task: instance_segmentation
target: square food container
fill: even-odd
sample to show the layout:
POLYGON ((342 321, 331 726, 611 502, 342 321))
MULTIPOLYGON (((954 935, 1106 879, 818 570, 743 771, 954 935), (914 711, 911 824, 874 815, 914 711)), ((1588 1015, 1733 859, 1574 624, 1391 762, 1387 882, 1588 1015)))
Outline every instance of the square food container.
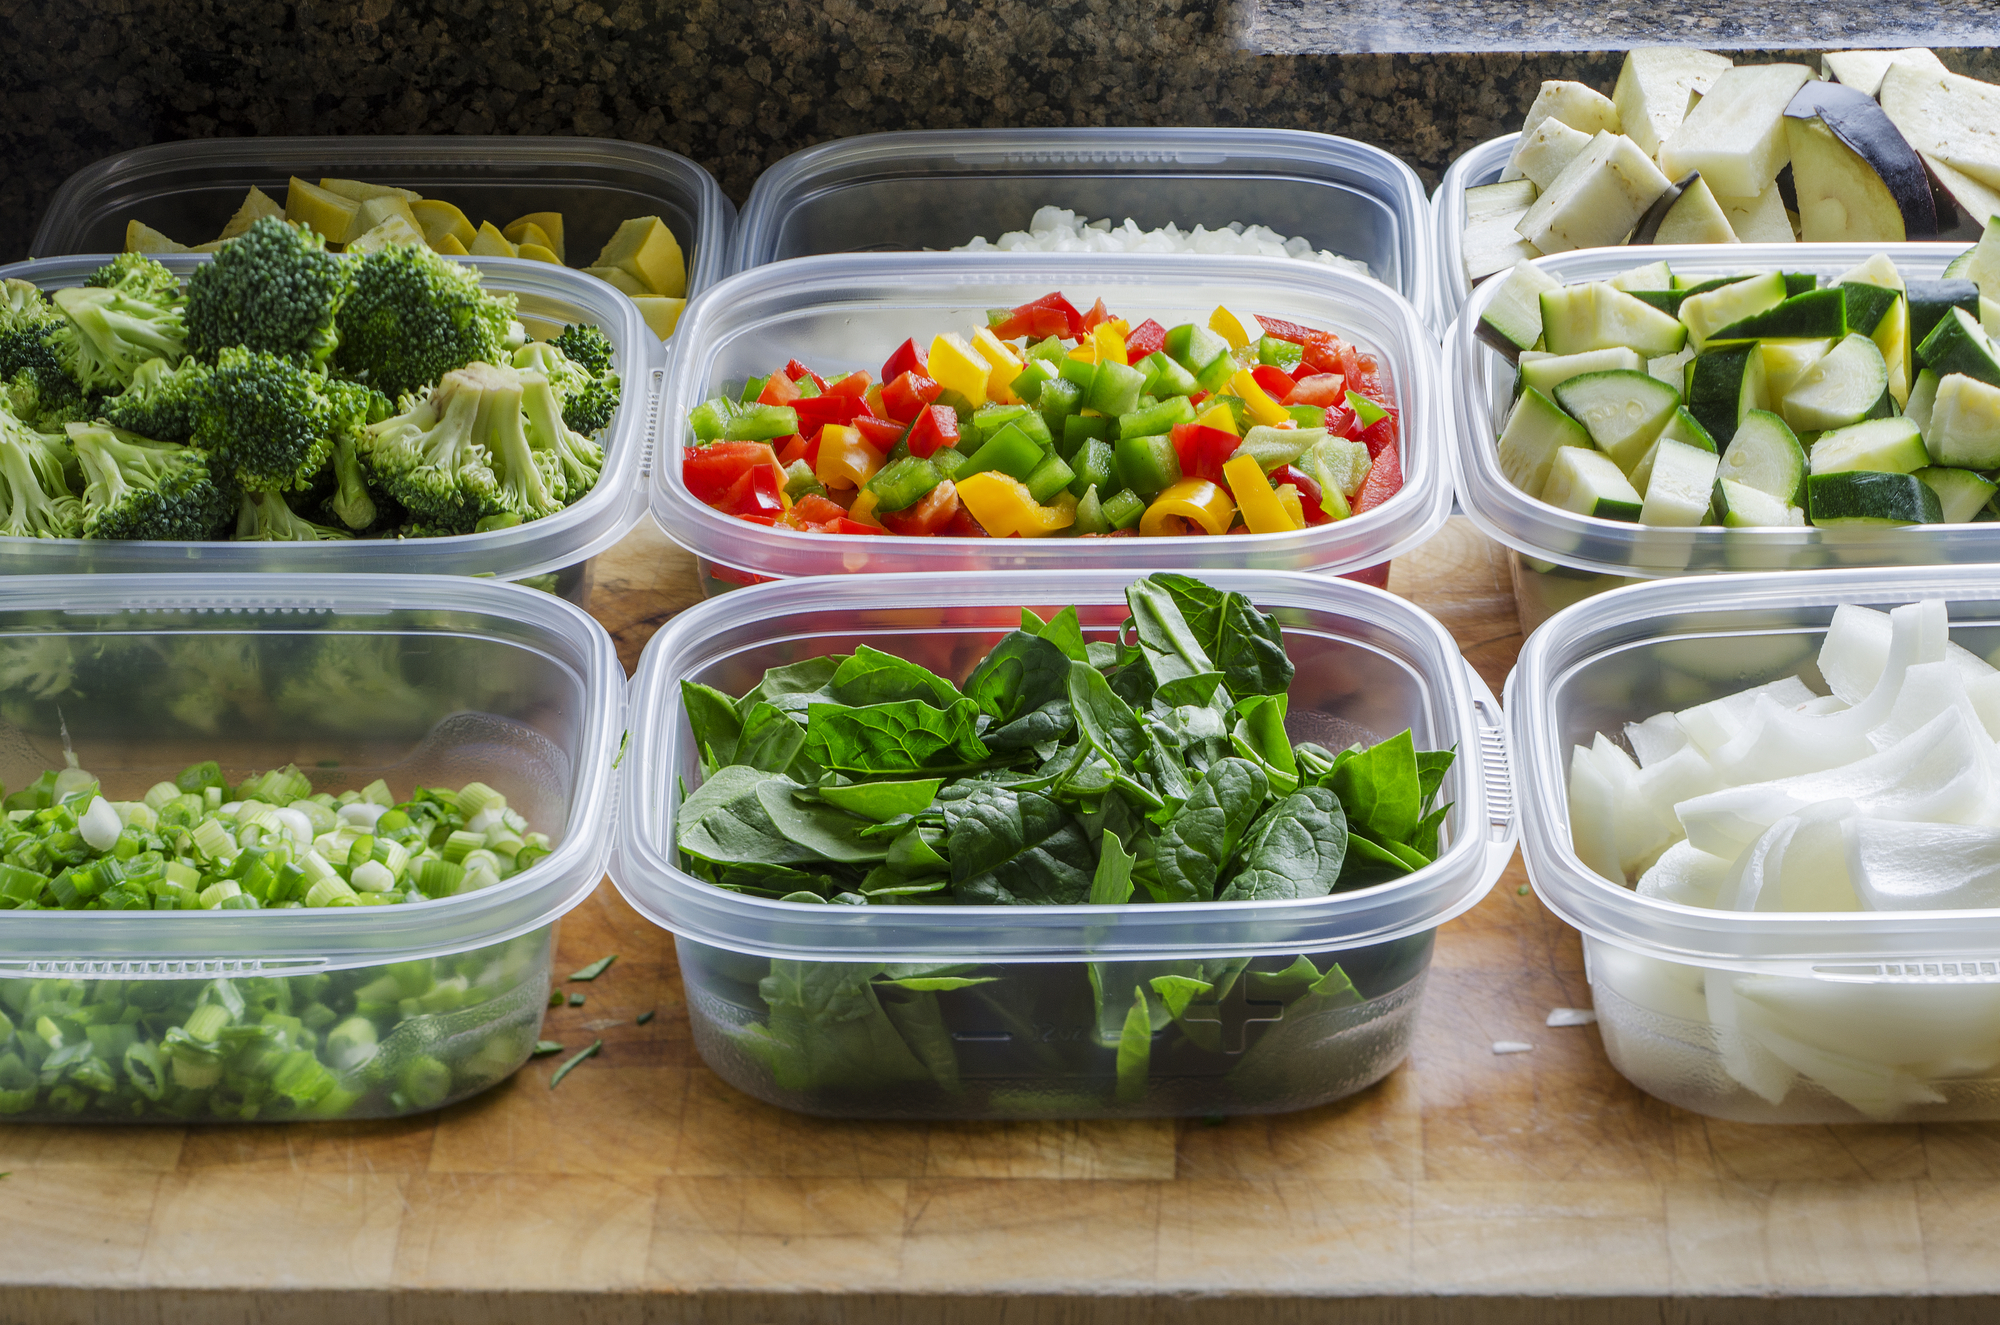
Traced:
POLYGON ((742 694, 770 667, 871 645, 958 679, 1031 608, 1050 614, 1074 603, 1087 637, 1110 640, 1125 619, 1128 570, 850 578, 767 583, 681 613, 648 645, 631 688, 631 730, 615 880, 638 911, 675 933, 696 1045, 709 1066, 744 1092, 797 1112, 871 1118, 1186 1116, 1285 1111, 1358 1092, 1390 1072, 1408 1051, 1436 927, 1477 903, 1505 867, 1516 840, 1506 750, 1492 698, 1436 619, 1386 592, 1338 580, 1270 572, 1204 572, 1206 583, 1244 593, 1282 623, 1297 673, 1291 687, 1290 734, 1336 748, 1412 730, 1417 747, 1458 750, 1440 797, 1455 803, 1437 861, 1397 881, 1308 901, 1105 906, 844 906, 789 903, 716 889, 680 869, 674 841, 681 791, 702 777, 680 700, 683 679, 742 694), (1092 994, 1178 973, 1212 986, 1179 1020, 1154 1027, 1144 1079, 1119 1081, 1119 1038, 1132 1000, 1092 994), (878 982, 906 963, 966 963, 971 987, 924 992, 878 982), (1348 996, 1303 994, 1301 955, 1321 974, 1337 962, 1356 986, 1348 996))
POLYGON ((1427 319, 1434 308, 1434 258, 1422 185, 1408 165, 1381 149, 1345 138, 1287 129, 1167 127, 956 130, 883 133, 839 140, 796 152, 759 175, 737 226, 731 272, 790 258, 854 251, 943 250, 1026 227, 1036 209, 1050 204, 1120 225, 1129 217, 1145 228, 1258 224, 1367 264, 1372 275, 1402 293, 1427 319))
POLYGON ((1566 806, 1570 751, 1602 732, 1621 742, 1622 725, 1801 672, 1816 679, 1814 659, 1835 607, 1847 602, 1886 609, 1924 597, 1947 602, 1954 642, 1985 658, 2000 649, 2000 570, 1944 565, 1921 572, 1881 568, 1660 580, 1607 593, 1566 610, 1529 638, 1505 689, 1530 878, 1549 908, 1581 933, 1603 1043, 1615 1067, 1638 1087, 1672 1104, 1717 1118, 1769 1124, 2000 1119, 2000 913, 1991 910, 1809 913, 1723 911, 1647 898, 1590 870, 1573 849, 1566 806))
POLYGON ((1386 561, 1426 540, 1450 512, 1440 446, 1446 425, 1434 344, 1409 302, 1379 283, 1328 268, 1273 258, 1060 254, 839 254, 774 263, 735 274, 690 303, 672 345, 652 493, 652 513, 668 535, 697 556, 705 593, 757 580, 853 572, 1133 569, 1205 570, 1213 567, 1386 573, 1386 561), (703 401, 796 358, 823 373, 863 369, 878 375, 885 359, 907 337, 927 346, 934 335, 984 325, 988 307, 1017 306, 1056 289, 1087 306, 1097 297, 1134 322, 1150 316, 1167 325, 1204 318, 1217 305, 1283 317, 1334 333, 1377 355, 1391 384, 1400 421, 1403 489, 1379 507, 1345 520, 1288 533, 1213 537, 1004 539, 833 535, 764 527, 723 514, 693 497, 681 477, 679 455, 692 438, 687 416, 703 401))
POLYGON ((581 266, 627 218, 657 214, 670 228, 686 253, 689 297, 721 278, 727 267, 735 210, 709 172, 686 158, 655 147, 607 139, 568 137, 350 135, 318 137, 266 137, 187 140, 135 149, 99 160, 65 180, 51 199, 29 251, 37 258, 123 250, 127 222, 136 219, 185 244, 199 243, 218 234, 253 185, 282 202, 288 177, 341 177, 406 188, 459 205, 475 223, 489 218, 496 226, 533 211, 564 212, 567 247, 581 266))
MULTIPOLYGON (((1725 529, 1719 526, 1666 528, 1578 515, 1530 498, 1502 476, 1496 446, 1512 402, 1515 368, 1476 335, 1477 324, 1498 288, 1489 282, 1473 294, 1446 338, 1447 375, 1456 425, 1451 464, 1458 503, 1484 533, 1509 548, 1522 631, 1531 633, 1558 610, 1593 594, 1639 580, 1712 572, 1799 569, 1842 566, 1964 565, 2000 561, 2000 525, 1974 524, 1860 528, 1725 529)), ((1824 280, 1842 275, 1878 253, 1889 252, 1906 279, 1936 279, 1966 245, 1947 242, 1919 244, 1668 245, 1584 250, 1537 259, 1535 264, 1563 283, 1603 280, 1643 263, 1665 260, 1675 272, 1697 279, 1761 271, 1812 272, 1824 280)))
MULTIPOLYGON (((599 482, 582 500, 549 517, 502 530, 424 539, 377 538, 312 542, 176 542, 0 537, 0 568, 11 574, 38 574, 203 571, 221 572, 432 573, 526 580, 579 604, 587 594, 589 560, 624 536, 644 515, 643 454, 660 385, 663 350, 630 300, 603 282, 577 271, 528 260, 485 258, 474 260, 488 289, 517 295, 521 320, 538 339, 556 334, 566 322, 598 325, 613 342, 613 368, 621 375, 621 401, 608 427, 597 438, 605 453, 599 482)), ((107 259, 100 254, 52 258, 0 267, 0 277, 27 280, 46 291, 79 284, 107 259)), ((168 255, 160 260, 183 281, 209 255, 168 255)))
POLYGON ((419 787, 487 782, 553 842, 552 853, 490 888, 439 900, 381 907, 192 911, 8 911, 0 935, 0 1117, 9 1122, 227 1122, 398 1116, 440 1107, 498 1083, 529 1057, 545 1011, 555 920, 590 893, 604 873, 615 789, 612 766, 622 727, 622 672, 608 634, 574 606, 530 589, 445 576, 213 575, 50 575, 0 580, 0 782, 20 789, 73 751, 111 799, 135 799, 192 763, 215 758, 230 781, 291 762, 332 793, 385 779, 399 798, 419 787), (219 1033, 189 1033, 189 1013, 219 1003, 230 1015, 219 1033))

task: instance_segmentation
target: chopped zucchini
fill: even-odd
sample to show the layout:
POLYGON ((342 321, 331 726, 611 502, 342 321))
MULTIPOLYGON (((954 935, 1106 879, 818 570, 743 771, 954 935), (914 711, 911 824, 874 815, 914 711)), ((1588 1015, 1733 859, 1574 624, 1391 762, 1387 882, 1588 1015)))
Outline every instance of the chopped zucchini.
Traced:
POLYGON ((1740 421, 1752 411, 1770 408, 1763 358, 1755 345, 1746 345, 1699 355, 1688 363, 1685 397, 1688 409, 1718 443, 1727 444, 1734 435, 1740 421))
POLYGON ((1785 394, 1779 406, 1785 419, 1795 430, 1820 430, 1842 427, 1894 412, 1888 392, 1888 368, 1879 348, 1865 335, 1850 333, 1826 355, 1806 370, 1785 394))
POLYGON ((2000 353, 1976 320, 1961 307, 1954 306, 1921 343, 1916 351, 1927 367, 1937 372, 1941 379, 1955 373, 1961 373, 1985 383, 2000 386, 2000 353))
POLYGON ((1612 459, 1597 451, 1574 447, 1561 447, 1555 456, 1542 495, 1543 500, 1561 509, 1592 517, 1634 522, 1641 518, 1642 498, 1612 459))
POLYGON ((1627 292, 1650 291, 1671 291, 1673 287, 1673 275, 1668 263, 1662 260, 1624 271, 1609 281, 1616 288, 1627 292))
POLYGON ((1928 435, 1940 381, 1937 374, 1925 368, 1918 373, 1903 412, 1904 416, 1917 423, 1928 435))
POLYGON ((1821 433, 1810 449, 1810 473, 1815 475, 1849 471, 1912 473, 1931 464, 1920 428, 1907 418, 1880 418, 1821 433))
POLYGON ((1540 296, 1541 327, 1548 351, 1561 355, 1622 346, 1649 357, 1673 354, 1684 346, 1688 332, 1680 321, 1603 281, 1544 291, 1540 296))
POLYGON ((1791 339, 1771 338, 1759 341, 1758 349, 1763 358, 1768 390, 1773 398, 1781 400, 1805 372, 1834 348, 1833 339, 1791 339))
POLYGON ((1838 339, 1848 333, 1847 297, 1841 290, 1829 289, 1812 291, 1787 298, 1776 305, 1715 330, 1703 338, 1703 345, 1769 337, 1812 339, 1838 339))
POLYGON ((1984 469, 2000 468, 2000 389, 1957 373, 1939 379, 1934 404, 1924 430, 1929 456, 1939 464, 1984 469))
POLYGON ((1549 395, 1562 383, 1583 374, 1617 369, 1642 370, 1645 363, 1636 351, 1620 346, 1573 355, 1550 355, 1526 350, 1522 353, 1517 372, 1517 391, 1531 387, 1549 395))
POLYGON ((1719 288, 1691 294, 1680 306, 1679 319, 1686 327, 1697 348, 1703 347, 1713 333, 1780 305, 1787 299, 1785 276, 1779 272, 1770 272, 1724 285, 1719 288))
POLYGON ((1639 517, 1641 523, 1654 526, 1689 527, 1703 524, 1709 516, 1719 459, 1714 453, 1663 437, 1657 444, 1651 457, 1652 465, 1639 517))
POLYGON ((1735 528, 1758 527, 1802 527, 1805 523, 1805 513, 1801 507, 1789 504, 1767 493, 1727 478, 1717 478, 1713 499, 1715 512, 1724 526, 1735 528))
POLYGON ((1613 370, 1585 374, 1569 379, 1555 389, 1554 398, 1563 411, 1583 425, 1594 444, 1617 464, 1621 471, 1629 475, 1682 403, 1675 388, 1645 373, 1631 370, 1613 370))
POLYGON ((1929 486, 1939 499, 1941 509, 1940 522, 1949 524, 1968 523, 1986 506, 2000 486, 1969 469, 1937 466, 1917 470, 1915 476, 1929 486))
POLYGON ((1808 479, 1808 507, 1813 524, 1826 527, 1879 526, 1942 522, 1942 507, 1937 493, 1913 474, 1854 470, 1813 476, 1808 479))
POLYGON ((1517 401, 1497 445, 1499 463, 1506 478, 1530 497, 1541 496, 1558 449, 1566 447, 1588 449, 1591 445, 1589 434, 1579 423, 1562 412, 1544 393, 1528 388, 1517 401))
POLYGON ((1762 410, 1748 412, 1723 454, 1718 477, 1761 491, 1788 505, 1798 506, 1803 503, 1807 466, 1805 451, 1794 433, 1779 416, 1762 410))
POLYGON ((1560 282, 1523 259, 1505 276, 1481 318, 1476 334, 1512 361, 1521 350, 1531 349, 1542 339, 1543 331, 1540 297, 1543 293, 1560 289, 1560 282))

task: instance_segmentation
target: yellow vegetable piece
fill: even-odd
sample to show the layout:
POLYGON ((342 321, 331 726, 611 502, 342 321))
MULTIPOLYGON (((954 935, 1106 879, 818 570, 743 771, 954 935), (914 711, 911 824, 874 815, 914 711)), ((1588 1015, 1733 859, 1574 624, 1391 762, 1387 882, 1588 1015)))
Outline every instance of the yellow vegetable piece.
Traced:
POLYGON ((224 240, 236 238, 247 232, 253 222, 265 216, 284 216, 284 208, 260 189, 252 185, 242 203, 217 238, 224 240))
POLYGON ((518 257, 516 246, 504 237, 491 222, 483 222, 469 248, 471 255, 518 257))
MULTIPOLYGON (((1295 523, 1286 511, 1254 456, 1238 455, 1225 462, 1222 473, 1250 531, 1254 533, 1290 532, 1302 526, 1303 514, 1295 523)), ((1296 504, 1297 494, 1294 488, 1293 495, 1296 504)))
POLYGON ((1287 483, 1279 486, 1276 490, 1276 498, 1291 521, 1294 529, 1304 528, 1307 522, 1300 490, 1293 484, 1287 483))
POLYGON ((561 259, 566 255, 563 214, 555 211, 545 211, 527 214, 516 219, 503 228, 503 235, 517 243, 530 242, 514 232, 519 228, 524 231, 531 226, 540 230, 545 237, 540 243, 556 252, 561 259))
POLYGON ((328 191, 297 177, 292 177, 289 182, 285 213, 286 219, 311 229, 324 236, 328 243, 343 243, 360 232, 353 228, 360 209, 360 202, 328 191))
POLYGON ((1098 351, 1095 339, 1087 338, 1082 341, 1068 353, 1068 358, 1089 363, 1096 363, 1098 358, 1098 351))
POLYGON ((164 234, 135 220, 130 220, 127 227, 124 251, 139 253, 182 253, 191 251, 189 247, 171 239, 164 234))
POLYGON ((374 184, 363 181, 347 179, 322 178, 318 186, 326 191, 359 203, 382 197, 396 197, 407 203, 414 203, 422 199, 422 195, 416 191, 398 187, 374 184))
POLYGON ((629 296, 636 298, 650 294, 645 287, 629 273, 618 267, 591 267, 583 269, 588 273, 605 281, 629 296))
POLYGON ((1225 404, 1217 403, 1199 416, 1196 421, 1198 425, 1213 428, 1240 436, 1240 431, 1236 423, 1234 412, 1225 404))
POLYGON ((211 253, 219 251, 231 241, 218 239, 201 245, 194 246, 186 251, 194 253, 211 253))
POLYGON ((1117 323, 1108 322, 1099 325, 1094 331, 1091 338, 1097 350, 1097 361, 1123 363, 1127 360, 1126 342, 1117 323))
POLYGON ((1209 535, 1225 534, 1231 525, 1235 511, 1228 492, 1218 485, 1200 478, 1183 478, 1156 496, 1141 517, 1140 532, 1143 536, 1158 536, 1182 532, 1174 518, 1193 523, 1209 535))
POLYGON ((1258 385, 1248 369, 1238 371, 1230 381, 1230 391, 1245 402, 1251 416, 1256 422, 1270 426, 1278 426, 1292 422, 1291 416, 1258 385))
POLYGON ((464 256, 469 255, 469 251, 456 235, 451 233, 446 233, 441 236, 431 245, 435 251, 442 255, 453 256, 464 256))
POLYGON ((672 297, 683 297, 686 293, 685 260, 680 246, 669 228, 658 217, 642 217, 624 221, 597 257, 594 267, 620 267, 635 277, 649 293, 672 297))
POLYGON ((855 428, 845 425, 827 424, 821 431, 815 470, 816 477, 828 488, 861 488, 882 466, 885 458, 855 428))
POLYGON ((848 518, 880 528, 881 524, 874 514, 875 509, 879 502, 879 497, 874 491, 863 488, 857 495, 848 512, 848 518))
POLYGON ((961 503, 972 517, 994 537, 1039 537, 1055 533, 1074 524, 1075 499, 1045 508, 1035 501, 1024 483, 998 471, 981 471, 956 482, 956 492, 961 503))
POLYGON ((402 218, 422 239, 422 231, 406 199, 391 195, 382 195, 362 202, 356 216, 354 233, 358 236, 365 234, 393 216, 402 218))
POLYGON ((410 203, 410 209, 429 244, 439 252, 453 251, 440 246, 447 235, 455 237, 459 247, 458 252, 466 252, 476 236, 476 229, 460 209, 454 205, 440 200, 422 199, 410 203))
POLYGON ((538 225, 531 222, 517 221, 502 229, 503 236, 518 246, 532 244, 553 251, 553 244, 546 232, 538 225))
POLYGON ((1000 341, 988 327, 975 330, 972 344, 976 352, 990 365, 988 395, 991 400, 1004 404, 1018 403, 1018 398, 1011 390, 1011 382, 1024 371, 1025 365, 1004 342, 1000 341))
POLYGON ((374 252, 393 244, 424 245, 423 235, 410 221, 399 215, 392 215, 349 243, 346 251, 356 254, 374 252))
POLYGON ((684 298, 673 298, 641 295, 632 297, 651 330, 662 340, 667 339, 675 329, 687 302, 684 298))
POLYGON ((934 337, 928 356, 929 376, 945 388, 962 394, 976 407, 987 401, 991 372, 989 362, 954 332, 934 337))
POLYGON ((1209 328, 1224 338, 1232 350, 1244 348, 1249 343, 1250 339, 1242 324, 1226 307, 1218 306, 1211 314, 1208 324, 1209 328))
POLYGON ((560 259, 553 250, 543 245, 532 243, 523 243, 518 246, 517 257, 561 266, 560 259))

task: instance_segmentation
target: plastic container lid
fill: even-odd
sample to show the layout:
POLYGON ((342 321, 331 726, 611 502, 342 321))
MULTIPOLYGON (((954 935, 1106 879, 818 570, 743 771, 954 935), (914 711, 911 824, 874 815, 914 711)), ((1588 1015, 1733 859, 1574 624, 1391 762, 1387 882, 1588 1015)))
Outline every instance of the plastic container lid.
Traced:
POLYGON ((1476 904, 1506 867, 1516 838, 1506 749, 1491 696, 1437 620, 1399 597, 1351 582, 1268 572, 1204 571, 1207 584, 1244 593, 1286 625, 1288 649, 1301 664, 1288 725, 1296 732, 1309 725, 1338 744, 1412 728, 1419 748, 1458 748, 1442 797, 1454 802, 1446 848, 1429 867, 1390 883, 1306 901, 1100 906, 831 906, 780 902, 717 889, 680 870, 673 842, 680 783, 696 784, 701 772, 680 705, 684 677, 747 690, 766 667, 869 643, 892 651, 947 635, 964 667, 1020 622, 1019 608, 1078 604, 1086 634, 1102 638, 1119 628, 1133 571, 1086 570, 951 578, 920 575, 790 581, 758 585, 682 612, 647 645, 632 685, 623 803, 640 809, 623 816, 613 878, 637 910, 677 934, 712 946, 763 956, 820 960, 1014 962, 1167 959, 1323 951, 1383 942, 1432 929, 1476 904), (1331 702, 1306 700, 1315 664, 1301 654, 1319 640, 1362 649, 1412 702, 1354 692, 1352 676, 1331 702))
MULTIPOLYGON (((488 289, 518 295, 522 321, 550 333, 568 321, 600 326, 614 343, 613 366, 623 379, 618 412, 599 438, 606 460, 597 485, 580 501, 557 514, 508 529, 424 539, 379 538, 312 542, 172 542, 0 537, 0 563, 13 573, 210 571, 227 572, 272 571, 431 573, 522 579, 578 563, 616 543, 644 515, 646 500, 643 475, 664 350, 630 300, 599 279, 531 259, 455 259, 478 265, 488 289)), ((51 258, 0 267, 0 277, 28 280, 46 290, 77 284, 108 259, 102 254, 51 258)), ((166 255, 159 260, 183 280, 210 255, 166 255)))
MULTIPOLYGON (((494 642, 480 657, 533 656, 529 675, 499 714, 539 752, 535 759, 510 756, 519 774, 560 817, 530 816, 555 842, 551 855, 493 887, 448 899, 378 908, 163 912, 67 911, 10 912, 0 930, 0 972, 82 977, 284 974, 382 964, 475 949, 544 927, 588 896, 604 873, 615 806, 614 758, 623 729, 623 674, 611 637, 584 612, 550 595, 519 587, 454 577, 318 575, 80 575, 0 578, 0 646, 55 633, 72 642, 98 636, 258 635, 278 646, 326 638, 423 635, 494 642)), ((86 768, 107 743, 88 735, 92 726, 128 722, 142 766, 157 767, 212 756, 224 739, 233 758, 281 761, 299 748, 251 722, 212 739, 184 726, 175 734, 144 714, 124 712, 128 693, 99 701, 101 712, 64 714, 86 768)), ((455 743, 488 746, 488 760, 515 748, 459 713, 423 734, 385 730, 367 736, 368 748, 433 756, 455 743), (455 723, 459 734, 440 746, 439 732, 455 723)), ((8 777, 42 759, 11 702, 24 696, 15 689, 3 724, 8 777)), ((451 695, 424 695, 446 714, 451 695)))
POLYGON ((1566 793, 1571 748, 1603 730, 1615 737, 1623 724, 1792 674, 1812 657, 1837 605, 1851 602, 1885 609, 1925 597, 1947 602, 1955 636, 1983 626, 1982 654, 2000 640, 2000 569, 1941 565, 1914 577, 1908 571, 1884 568, 1688 578, 1629 586, 1597 595, 1566 609, 1529 636, 1505 688, 1505 706, 1517 768, 1525 857, 1535 888, 1553 912, 1585 934, 1649 956, 1734 970, 1842 979, 1993 979, 2000 969, 2000 911, 1785 913, 1710 910, 1647 898, 1588 869, 1571 847, 1566 793), (1662 645, 1712 679, 1713 693, 1666 697, 1658 670, 1662 645))
POLYGON ((698 293, 727 272, 735 209, 706 170, 684 157, 655 147, 608 139, 570 137, 349 135, 317 137, 261 137, 188 140, 140 148, 106 157, 70 176, 53 195, 29 251, 39 257, 122 250, 127 220, 138 219, 188 244, 218 232, 253 185, 282 200, 287 177, 347 177, 446 196, 466 209, 473 220, 505 225, 516 216, 539 210, 563 210, 569 248, 578 260, 597 250, 626 218, 657 213, 674 232, 688 258, 688 294, 698 293))
POLYGON ((1413 307, 1385 285, 1346 273, 1286 259, 1085 254, 839 254, 774 263, 736 274, 689 303, 674 340, 661 412, 663 435, 652 512, 668 535, 699 556, 761 576, 792 577, 844 572, 985 571, 1003 569, 1190 569, 1231 567, 1344 572, 1384 562, 1430 537, 1450 511, 1436 440, 1445 424, 1434 344, 1413 307), (1378 355, 1391 381, 1400 420, 1403 489, 1379 507, 1346 520, 1290 533, 1209 538, 1001 539, 831 535, 762 527, 718 512, 689 494, 674 457, 690 435, 686 417, 705 399, 796 358, 820 371, 865 369, 873 374, 906 337, 927 346, 932 335, 983 325, 987 307, 1023 304, 1056 288, 1086 302, 1099 296, 1134 322, 1151 315, 1170 327, 1226 303, 1244 316, 1260 311, 1333 332, 1378 355))
MULTIPOLYGON (((1578 515, 1530 498, 1502 475, 1496 441, 1512 396, 1514 368, 1475 335, 1478 320, 1492 301, 1499 283, 1489 281, 1473 294, 1445 341, 1456 428, 1451 464, 1459 503, 1483 533, 1527 556, 1583 571, 1646 579, 1700 572, 1795 569, 1829 566, 1972 564, 2000 560, 2000 529, 1983 524, 1853 528, 1725 529, 1719 526, 1664 528, 1578 515)), ((1958 243, 1894 244, 1669 245, 1581 250, 1537 259, 1535 265, 1563 283, 1602 280, 1648 262, 1666 261, 1676 273, 1698 279, 1761 271, 1813 272, 1825 280, 1842 275, 1878 253, 1889 252, 1906 278, 1938 279, 1947 263, 1965 249, 1958 243)))
POLYGON ((1026 227, 1036 208, 1053 204, 1120 224, 1129 216, 1143 228, 1259 224, 1368 264, 1372 273, 1430 317, 1436 280, 1423 186, 1409 166, 1378 147, 1329 135, 1291 130, 1166 126, 1127 128, 978 129, 884 133, 844 139, 796 152, 758 177, 737 228, 731 272, 785 259, 843 251, 945 249, 1026 227))

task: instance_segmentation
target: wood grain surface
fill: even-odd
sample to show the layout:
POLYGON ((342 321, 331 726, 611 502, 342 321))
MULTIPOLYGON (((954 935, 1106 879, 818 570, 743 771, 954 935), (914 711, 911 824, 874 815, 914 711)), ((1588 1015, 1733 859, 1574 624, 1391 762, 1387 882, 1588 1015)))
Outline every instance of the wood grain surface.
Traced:
MULTIPOLYGON (((1578 941, 1529 895, 1518 859, 1485 903, 1441 932, 1414 1052, 1385 1082, 1345 1102, 1297 1114, 1226 1120, 876 1124, 795 1117, 737 1093, 704 1068, 692 1049, 671 939, 626 907, 608 883, 562 924, 559 972, 618 952, 581 1007, 552 1010, 545 1035, 577 1048, 601 1036, 605 1049, 550 1091, 551 1058, 465 1106, 403 1122, 163 1129, 0 1127, 0 1323, 373 1322, 1003 1325, 1367 1322, 1371 1325, 1969 1322, 2000 1318, 2000 1124, 1763 1128, 1714 1122, 1658 1103, 1625 1083, 1604 1060, 1594 1028, 1545 1028, 1549 1008, 1589 1005, 1578 941), (1531 1053, 1494 1056, 1497 1039, 1530 1041, 1531 1053)), ((1394 569, 1390 587, 1436 612, 1497 692, 1520 644, 1505 565, 1496 548, 1459 519, 1394 569)), ((647 525, 599 562, 592 603, 631 666, 652 630, 695 599, 691 560, 647 525)))

